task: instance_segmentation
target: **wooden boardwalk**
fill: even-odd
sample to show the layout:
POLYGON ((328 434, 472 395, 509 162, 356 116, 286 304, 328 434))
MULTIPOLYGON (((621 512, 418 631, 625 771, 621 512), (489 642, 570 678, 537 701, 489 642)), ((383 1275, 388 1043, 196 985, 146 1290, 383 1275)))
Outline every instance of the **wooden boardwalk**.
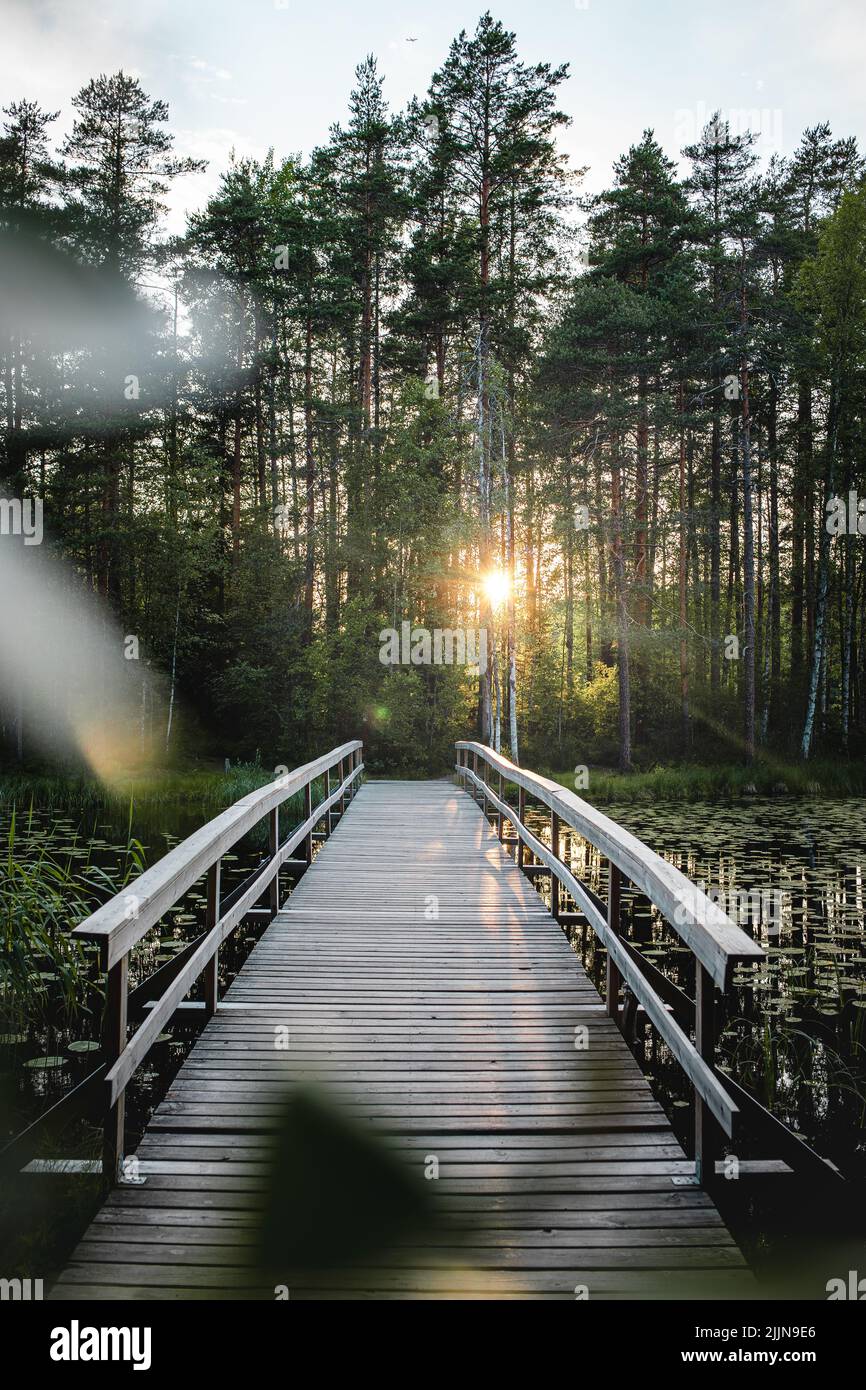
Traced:
POLYGON ((630 1051, 561 931, 469 796, 448 782, 367 782, 251 954, 160 1105, 137 1152, 144 1185, 116 1187, 82 1239, 51 1296, 58 1298, 274 1298, 254 1259, 257 1220, 266 1199, 268 1146, 288 1084, 315 1075, 350 1115, 377 1130, 421 1175, 429 1155, 438 1158, 437 1195, 462 1238, 443 1232, 395 1247, 375 1260, 289 1280, 290 1297, 556 1297, 746 1297, 755 1290, 739 1250, 705 1192, 673 1180, 693 1172, 630 1051), (275 1028, 289 1028, 289 1051, 274 1050, 275 1028))

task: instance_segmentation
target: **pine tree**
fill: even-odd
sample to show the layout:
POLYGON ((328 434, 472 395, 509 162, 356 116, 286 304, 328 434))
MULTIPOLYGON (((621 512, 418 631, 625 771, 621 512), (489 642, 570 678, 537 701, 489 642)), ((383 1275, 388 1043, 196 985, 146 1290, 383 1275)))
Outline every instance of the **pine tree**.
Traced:
POLYGON ((850 448, 856 427, 852 428, 852 413, 863 409, 862 375, 866 362, 866 185, 845 194, 820 235, 816 255, 805 262, 800 274, 799 291, 815 315, 817 340, 827 392, 827 412, 824 452, 824 478, 815 615, 815 633, 801 750, 802 757, 807 760, 812 750, 819 684, 828 656, 828 597, 830 573, 830 532, 828 522, 828 504, 835 493, 841 456, 850 448))
MULTIPOLYGON (((428 96, 428 109, 438 123, 444 153, 464 207, 474 226, 476 245, 473 306, 478 319, 475 346, 475 438, 479 525, 479 557, 482 574, 489 571, 493 558, 493 455, 496 426, 501 436, 508 407, 501 399, 496 410, 492 388, 494 352, 507 335, 507 308, 515 293, 501 267, 508 262, 501 240, 514 225, 507 215, 516 200, 533 213, 522 228, 525 237, 542 228, 547 214, 559 201, 563 170, 555 142, 556 130, 567 122, 556 106, 556 89, 567 76, 567 68, 540 64, 530 68, 518 61, 515 36, 487 13, 482 16, 471 39, 464 30, 454 42, 443 67, 433 77, 428 96)), ((482 728, 493 745, 499 747, 502 707, 492 692, 498 676, 497 658, 481 679, 480 711, 482 728)), ((495 636, 492 604, 485 598, 482 607, 484 627, 495 636)), ((515 663, 516 636, 512 630, 508 636, 509 663, 515 663)))
MULTIPOLYGON (((689 274, 684 247, 698 233, 683 190, 675 177, 673 162, 665 156, 650 130, 644 132, 642 141, 614 164, 614 186, 594 201, 590 221, 592 273, 595 278, 612 277, 646 301, 648 332, 636 349, 633 414, 635 464, 632 543, 633 575, 627 587, 633 592, 633 606, 625 595, 623 600, 636 626, 636 634, 646 648, 652 620, 652 576, 650 568, 649 497, 650 384, 658 384, 670 353, 670 336, 677 328, 676 301, 689 274)), ((642 706, 646 704, 647 651, 638 648, 634 665, 639 693, 637 729, 642 737, 642 706)))
POLYGON ((71 162, 67 176, 68 193, 78 217, 75 240, 83 254, 94 263, 106 266, 129 278, 141 269, 164 204, 161 200, 173 178, 205 168, 203 161, 171 156, 174 137, 162 127, 169 117, 167 102, 149 99, 138 80, 121 72, 91 80, 72 101, 78 116, 63 147, 63 156, 71 162))
POLYGON ((722 469, 721 418, 723 387, 719 358, 727 355, 731 325, 729 240, 732 220, 740 205, 744 187, 756 161, 751 133, 732 134, 729 125, 717 111, 704 129, 698 142, 682 150, 692 167, 686 184, 705 226, 700 260, 705 278, 708 322, 712 323, 705 339, 710 368, 712 421, 709 531, 710 553, 710 696, 717 699, 720 690, 721 528, 722 469))

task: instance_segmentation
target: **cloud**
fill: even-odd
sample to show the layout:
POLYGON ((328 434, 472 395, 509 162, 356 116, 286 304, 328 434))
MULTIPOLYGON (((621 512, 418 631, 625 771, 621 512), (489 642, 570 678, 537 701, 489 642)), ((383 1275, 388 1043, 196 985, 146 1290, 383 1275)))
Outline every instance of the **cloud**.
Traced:
POLYGON ((864 41, 866 37, 866 13, 861 0, 828 0, 817 6, 814 0, 795 0, 795 7, 801 17, 801 22, 809 27, 809 63, 814 66, 816 60, 832 70, 835 78, 851 84, 850 95, 859 103, 862 99, 863 63, 864 41))
POLYGON ((232 80, 232 74, 224 68, 217 67, 203 59, 196 57, 189 58, 189 66, 203 74, 203 80, 219 80, 221 81, 232 80))
POLYGON ((5 102, 26 96, 50 110, 59 109, 62 115, 54 129, 57 136, 69 126, 72 115, 71 99, 93 76, 122 70, 141 79, 146 88, 155 87, 166 63, 166 53, 176 46, 170 39, 177 20, 169 0, 149 0, 148 5, 130 5, 121 0, 101 0, 97 10, 91 0, 3 0, 2 37, 0 44, 0 88, 5 102))
POLYGON ((207 160, 207 167, 204 171, 183 177, 174 181, 165 200, 168 208, 167 229, 172 235, 185 231, 187 212, 202 209, 218 187, 221 176, 229 165, 232 150, 240 158, 263 159, 267 153, 267 148, 231 127, 216 126, 203 129, 180 129, 175 132, 175 152, 180 156, 207 160))

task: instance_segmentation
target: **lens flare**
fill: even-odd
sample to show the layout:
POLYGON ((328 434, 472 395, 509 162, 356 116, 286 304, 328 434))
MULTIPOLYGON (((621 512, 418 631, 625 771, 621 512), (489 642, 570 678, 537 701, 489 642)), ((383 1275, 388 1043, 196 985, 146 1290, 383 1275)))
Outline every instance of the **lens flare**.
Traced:
POLYGON ((494 609, 503 605, 510 595, 511 587, 508 575, 504 571, 496 569, 488 572, 483 578, 483 589, 491 605, 494 609))
POLYGON ((28 752, 37 744, 44 758, 81 761, 103 784, 119 784, 128 773, 152 768, 156 751, 164 739, 165 703, 162 678, 138 652, 138 638, 120 631, 105 605, 88 591, 72 567, 47 553, 48 546, 29 548, 13 536, 1 536, 0 549, 0 712, 23 733, 23 746, 28 752))

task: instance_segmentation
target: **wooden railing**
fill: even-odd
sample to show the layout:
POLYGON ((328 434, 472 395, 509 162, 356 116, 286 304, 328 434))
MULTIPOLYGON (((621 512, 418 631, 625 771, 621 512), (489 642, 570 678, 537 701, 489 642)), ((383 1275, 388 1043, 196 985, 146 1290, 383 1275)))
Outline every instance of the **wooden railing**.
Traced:
POLYGON ((510 822, 517 834, 517 864, 524 869, 527 849, 551 876, 551 912, 560 921, 559 890, 562 885, 607 952, 605 1005, 609 1015, 620 1023, 620 989, 625 986, 672 1052, 695 1090, 695 1174, 701 1183, 713 1176, 719 1138, 714 1121, 728 1137, 735 1137, 741 1109, 715 1070, 716 1030, 714 989, 728 990, 734 966, 765 958, 764 949, 731 921, 723 911, 677 869, 604 814, 556 782, 520 768, 485 745, 470 741, 457 742, 457 775, 486 811, 487 803, 496 809, 499 839, 504 839, 504 822, 510 822), (631 883, 651 901, 695 957, 696 997, 694 1003, 633 950, 621 928, 621 899, 624 880, 631 883), (558 854, 563 822, 601 852, 609 863, 609 899, 605 904, 571 872, 558 854), (550 849, 524 825, 527 796, 550 809, 550 849), (517 809, 507 803, 503 793, 509 783, 518 789, 517 809), (491 788, 487 773, 499 778, 496 792, 491 788), (689 1036, 689 1019, 694 1025, 694 1040, 689 1036))
POLYGON ((187 838, 73 930, 73 937, 98 943, 107 980, 104 1033, 106 1105, 103 1174, 109 1181, 119 1176, 123 1157, 125 1087, 190 988, 204 976, 204 1014, 211 1016, 217 1007, 219 947, 267 891, 271 913, 279 908, 279 872, 302 843, 304 862, 311 863, 313 830, 324 818, 328 834, 334 807, 340 813, 354 793, 363 770, 362 743, 356 739, 250 793, 187 838), (202 876, 207 875, 206 933, 182 954, 178 969, 170 962, 171 980, 158 999, 150 1001, 139 1029, 128 1039, 128 960, 131 949, 202 876), (221 906, 220 875, 221 858, 266 816, 268 820, 269 856, 246 884, 221 906), (279 806, 300 792, 304 794, 304 820, 280 843, 279 806), (312 783, 325 777, 325 799, 312 808, 312 783), (331 773, 336 767, 338 786, 331 790, 331 773))

